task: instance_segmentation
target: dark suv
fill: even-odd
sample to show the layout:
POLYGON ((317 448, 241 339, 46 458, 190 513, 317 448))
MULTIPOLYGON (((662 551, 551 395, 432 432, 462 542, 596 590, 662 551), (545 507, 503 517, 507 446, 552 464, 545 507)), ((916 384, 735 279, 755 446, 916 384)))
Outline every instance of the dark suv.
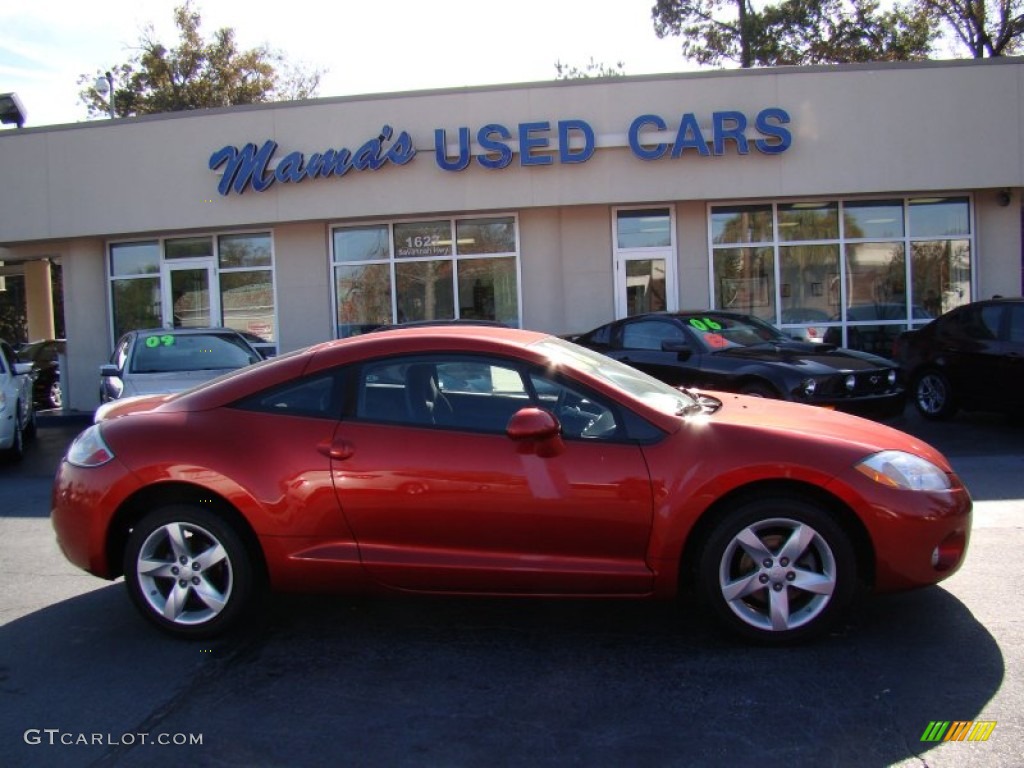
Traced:
POLYGON ((895 342, 893 355, 909 376, 912 398, 921 415, 930 419, 950 418, 959 408, 994 411, 1024 413, 1024 298, 996 298, 967 304, 952 310, 919 329, 902 333, 895 342))

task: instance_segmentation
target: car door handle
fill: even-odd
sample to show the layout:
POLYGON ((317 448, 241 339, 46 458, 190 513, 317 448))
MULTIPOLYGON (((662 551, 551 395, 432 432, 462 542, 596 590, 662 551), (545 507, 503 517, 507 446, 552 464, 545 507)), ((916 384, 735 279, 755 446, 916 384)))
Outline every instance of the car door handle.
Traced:
POLYGON ((345 440, 326 440, 317 445, 317 451, 333 460, 341 461, 351 457, 354 453, 354 446, 349 442, 345 440))

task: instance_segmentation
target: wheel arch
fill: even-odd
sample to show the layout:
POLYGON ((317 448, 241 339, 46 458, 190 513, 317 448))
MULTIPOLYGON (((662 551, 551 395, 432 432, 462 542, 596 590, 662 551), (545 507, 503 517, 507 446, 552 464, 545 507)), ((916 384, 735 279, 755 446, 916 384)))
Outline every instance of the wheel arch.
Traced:
POLYGON ((204 487, 182 482, 168 482, 146 486, 127 498, 120 506, 107 529, 106 553, 110 579, 123 575, 123 558, 128 539, 133 528, 146 514, 158 508, 176 504, 192 504, 215 512, 234 529, 241 539, 253 561, 258 577, 265 582, 268 578, 267 565, 255 531, 238 509, 222 496, 204 487))
POLYGON ((696 584, 699 554, 714 529, 731 511, 747 502, 771 496, 787 496, 804 500, 821 506, 830 511, 843 530, 849 533, 855 554, 859 579, 868 587, 873 587, 875 572, 875 552, 868 530, 849 506, 836 496, 815 485, 795 480, 770 479, 758 481, 734 489, 717 500, 705 510, 695 524, 684 542, 679 564, 679 594, 690 592, 696 584))

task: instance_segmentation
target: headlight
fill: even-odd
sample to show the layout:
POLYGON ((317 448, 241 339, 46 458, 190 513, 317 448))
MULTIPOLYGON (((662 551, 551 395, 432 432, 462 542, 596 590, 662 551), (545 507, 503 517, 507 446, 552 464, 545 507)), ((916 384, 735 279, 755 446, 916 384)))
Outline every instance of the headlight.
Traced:
POLYGON ((76 466, 90 468, 101 466, 112 460, 114 455, 103 439, 98 426, 93 424, 77 436, 69 447, 66 458, 68 462, 76 466))
POLYGON ((888 374, 887 379, 889 385, 892 386, 896 384, 897 378, 897 373, 895 369, 891 369, 888 374))
POLYGON ((807 379, 801 384, 804 394, 808 397, 812 397, 816 390, 817 383, 815 379, 807 379))
POLYGON ((947 490, 952 487, 948 475, 930 462, 916 455, 897 450, 887 450, 870 456, 856 465, 856 469, 876 482, 890 487, 908 490, 930 491, 947 490))
POLYGON ((846 376, 844 381, 846 389, 851 392, 855 389, 856 385, 856 378, 853 374, 849 374, 851 375, 846 376))

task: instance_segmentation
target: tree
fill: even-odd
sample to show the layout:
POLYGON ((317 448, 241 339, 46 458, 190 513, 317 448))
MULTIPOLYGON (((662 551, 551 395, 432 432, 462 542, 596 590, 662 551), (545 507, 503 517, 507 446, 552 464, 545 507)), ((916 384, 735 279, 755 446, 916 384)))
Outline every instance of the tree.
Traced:
POLYGON ((624 63, 620 61, 611 66, 597 62, 591 57, 588 63, 582 68, 557 61, 555 62, 556 78, 560 80, 575 79, 587 79, 593 77, 620 77, 625 76, 624 63))
POLYGON ((877 60, 912 60, 928 58, 937 31, 929 24, 929 15, 917 6, 894 6, 891 10, 881 11, 879 0, 786 0, 756 9, 752 0, 657 0, 651 12, 658 37, 681 36, 683 57, 707 65, 716 65, 724 61, 736 61, 742 67, 851 62, 877 60))
POLYGON ((967 49, 973 58, 994 57, 1019 53, 1024 49, 1024 0, 917 0, 917 7, 931 18, 938 25, 952 30, 955 40, 967 49))
MULTIPOLYGON (((192 8, 192 0, 186 0, 185 4, 174 9, 174 20, 180 34, 177 47, 169 49, 155 39, 152 24, 144 31, 135 55, 129 62, 111 68, 115 88, 113 96, 116 115, 120 117, 268 102, 276 100, 308 98, 315 95, 323 71, 316 69, 309 70, 287 65, 282 54, 264 46, 247 50, 239 50, 233 29, 225 27, 216 31, 211 41, 205 41, 200 34, 201 12, 192 8)), ((97 74, 79 76, 80 99, 86 106, 90 117, 106 115, 109 110, 108 102, 96 88, 97 74)))

